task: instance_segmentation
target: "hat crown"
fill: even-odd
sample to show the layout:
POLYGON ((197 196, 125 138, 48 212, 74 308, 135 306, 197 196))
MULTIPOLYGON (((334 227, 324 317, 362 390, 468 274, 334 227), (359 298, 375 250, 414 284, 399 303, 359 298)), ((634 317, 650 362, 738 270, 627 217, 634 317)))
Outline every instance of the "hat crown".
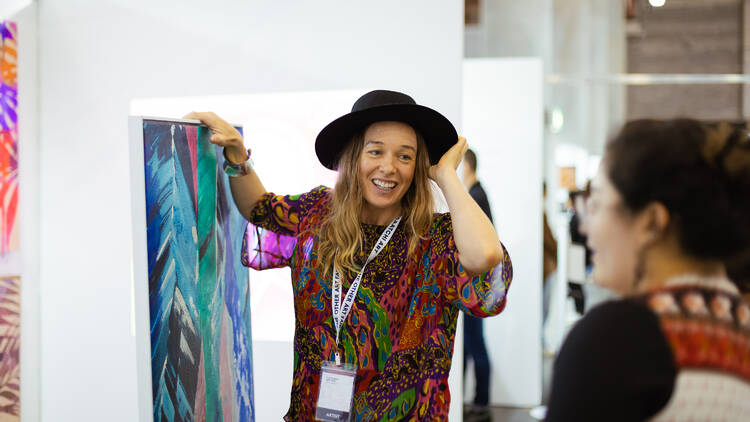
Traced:
POLYGON ((321 163, 329 169, 336 170, 342 152, 352 139, 352 135, 366 129, 372 123, 382 121, 398 121, 410 125, 424 139, 431 164, 436 164, 443 155, 447 151, 455 144, 458 136, 454 127, 446 117, 433 109, 417 104, 411 96, 400 92, 384 90, 375 90, 362 95, 354 104, 351 112, 338 118, 323 128, 316 139, 315 148, 316 154, 321 163))
POLYGON ((355 112, 381 106, 404 104, 415 105, 416 103, 413 98, 408 95, 396 91, 380 90, 375 90, 362 95, 354 104, 352 108, 352 112, 355 112))

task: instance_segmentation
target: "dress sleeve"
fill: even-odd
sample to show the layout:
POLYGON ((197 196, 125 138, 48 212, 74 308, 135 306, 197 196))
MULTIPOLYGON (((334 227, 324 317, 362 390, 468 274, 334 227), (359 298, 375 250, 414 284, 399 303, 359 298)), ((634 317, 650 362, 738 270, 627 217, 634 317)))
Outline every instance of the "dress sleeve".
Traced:
POLYGON ((330 189, 324 186, 320 186, 305 194, 280 196, 269 192, 263 195, 251 212, 243 242, 242 253, 242 261, 243 265, 259 270, 289 266, 296 245, 301 223, 310 213, 328 197, 330 189))
POLYGON ((485 317, 499 314, 504 309, 506 302, 506 295, 512 279, 513 271, 512 264, 508 253, 504 246, 500 243, 503 253, 503 259, 497 266, 483 273, 476 275, 472 275, 466 272, 460 263, 458 251, 455 244, 450 213, 438 215, 432 226, 432 251, 437 264, 435 270, 437 277, 444 279, 445 295, 446 299, 461 310, 475 317, 485 317))
POLYGON ((591 310, 574 326, 563 345, 555 362, 550 400, 546 418, 546 422, 603 420, 619 422, 647 420, 656 414, 667 404, 672 393, 677 372, 671 350, 661 330, 658 318, 644 306, 627 300, 606 303, 591 310))

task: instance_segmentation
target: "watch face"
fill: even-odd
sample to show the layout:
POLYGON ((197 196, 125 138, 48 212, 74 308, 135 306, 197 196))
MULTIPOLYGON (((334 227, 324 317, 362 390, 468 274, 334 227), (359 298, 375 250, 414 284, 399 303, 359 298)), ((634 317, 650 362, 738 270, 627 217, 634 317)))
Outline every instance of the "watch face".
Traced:
POLYGON ((248 159, 243 163, 239 164, 235 164, 229 161, 225 158, 223 167, 226 174, 231 177, 237 177, 244 176, 250 173, 253 169, 253 165, 252 161, 249 156, 248 159))

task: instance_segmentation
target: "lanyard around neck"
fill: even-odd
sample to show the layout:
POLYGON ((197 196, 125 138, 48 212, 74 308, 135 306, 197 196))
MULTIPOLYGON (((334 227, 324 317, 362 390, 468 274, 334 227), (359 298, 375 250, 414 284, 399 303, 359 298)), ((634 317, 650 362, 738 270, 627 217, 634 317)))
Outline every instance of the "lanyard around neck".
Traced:
POLYGON ((341 303, 342 287, 341 276, 334 264, 332 286, 332 307, 333 319, 336 331, 336 350, 335 354, 336 360, 336 364, 340 366, 340 355, 338 351, 339 336, 341 328, 350 311, 357 293, 366 265, 370 263, 387 245, 401 220, 400 215, 390 223, 383 232, 371 252, 369 256, 349 288, 344 299, 343 303, 341 303))

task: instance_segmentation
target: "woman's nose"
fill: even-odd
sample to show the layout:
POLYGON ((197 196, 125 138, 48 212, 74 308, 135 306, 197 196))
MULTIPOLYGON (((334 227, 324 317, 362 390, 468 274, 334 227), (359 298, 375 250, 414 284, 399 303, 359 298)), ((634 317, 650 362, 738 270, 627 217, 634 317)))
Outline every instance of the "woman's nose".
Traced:
POLYGON ((392 173, 395 169, 395 165, 394 160, 397 158, 393 157, 384 157, 384 158, 380 163, 380 170, 384 173, 388 174, 392 173))

